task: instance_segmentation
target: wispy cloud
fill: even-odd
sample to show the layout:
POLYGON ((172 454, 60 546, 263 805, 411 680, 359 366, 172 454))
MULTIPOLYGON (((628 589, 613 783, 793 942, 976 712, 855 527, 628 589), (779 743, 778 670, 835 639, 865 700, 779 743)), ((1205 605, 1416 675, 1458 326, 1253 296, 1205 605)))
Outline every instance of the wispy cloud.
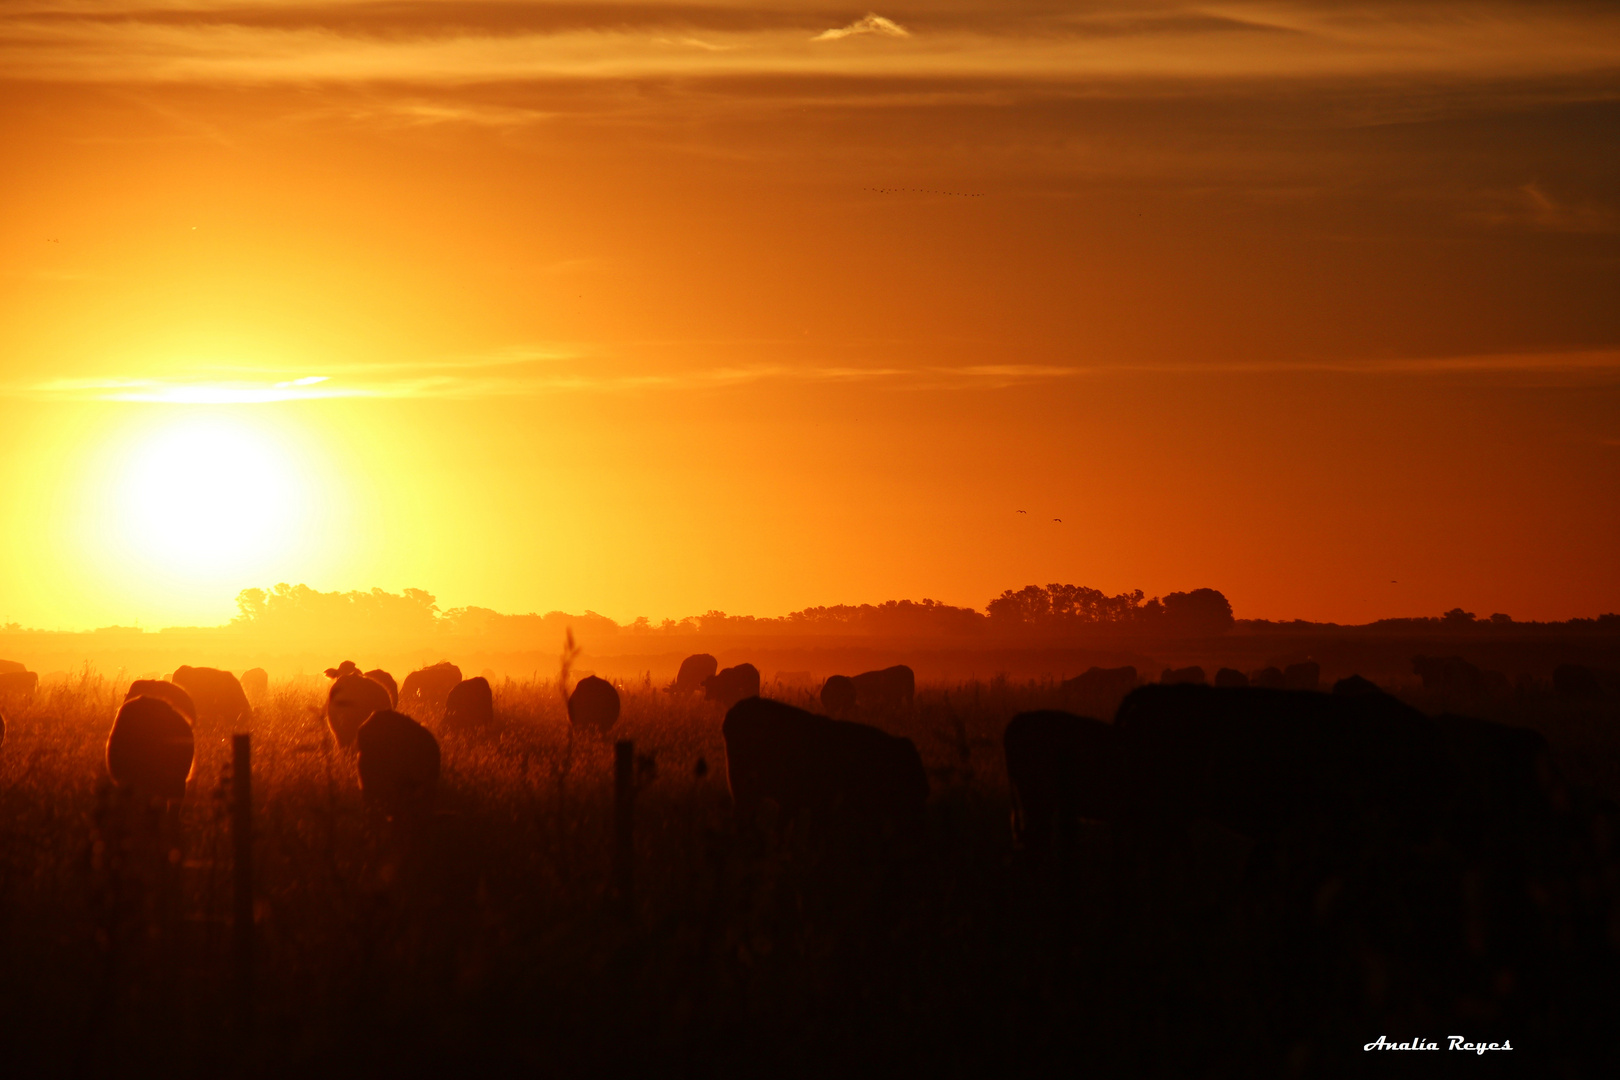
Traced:
POLYGON ((1620 232, 1620 212, 1597 202, 1556 197, 1538 182, 1528 182, 1511 191, 1490 193, 1483 198, 1486 209, 1478 215, 1493 225, 1516 227, 1545 232, 1603 234, 1620 232))
POLYGON ((878 383, 923 389, 992 389, 1052 381, 1104 377, 1333 375, 1347 377, 1410 377, 1461 374, 1614 376, 1620 373, 1620 349, 1358 360, 1234 362, 917 365, 907 366, 764 363, 688 368, 632 369, 605 357, 558 367, 555 351, 516 348, 486 357, 351 365, 325 369, 326 374, 289 377, 284 373, 235 372, 228 378, 221 368, 162 378, 121 377, 60 379, 0 389, 0 395, 36 399, 181 404, 255 404, 336 399, 462 399, 538 396, 561 393, 701 390, 767 383, 878 383))
POLYGON ((88 4, 69 0, 36 0, 0 7, 0 78, 138 83, 396 82, 404 86, 453 85, 496 81, 745 74, 1113 80, 1442 76, 1477 78, 1556 76, 1612 71, 1620 64, 1620 10, 1610 5, 1531 4, 1489 0, 1463 8, 1440 0, 1357 4, 1353 10, 1323 0, 1256 2, 1226 12, 1173 2, 1140 7, 1059 9, 1048 3, 1013 3, 980 10, 925 1, 907 13, 906 26, 874 12, 836 29, 819 29, 815 12, 766 0, 730 4, 470 3, 434 0, 394 3, 164 2, 88 4), (857 37, 909 39, 904 49, 823 48, 817 46, 857 37))
POLYGON ((855 36, 874 35, 902 38, 908 38, 912 35, 906 28, 885 17, 873 13, 869 13, 858 20, 840 28, 826 30, 811 39, 813 41, 833 41, 855 36))

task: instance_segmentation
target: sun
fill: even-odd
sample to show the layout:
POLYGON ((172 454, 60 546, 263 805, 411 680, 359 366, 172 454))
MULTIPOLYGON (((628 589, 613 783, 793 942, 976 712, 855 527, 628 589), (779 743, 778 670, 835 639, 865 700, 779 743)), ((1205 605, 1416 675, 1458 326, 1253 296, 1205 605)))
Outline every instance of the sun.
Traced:
POLYGON ((271 561, 297 543, 309 510, 309 493, 293 454, 269 431, 228 413, 180 418, 151 430, 127 449, 114 490, 116 541, 128 558, 185 577, 207 577, 230 573, 246 573, 271 561))

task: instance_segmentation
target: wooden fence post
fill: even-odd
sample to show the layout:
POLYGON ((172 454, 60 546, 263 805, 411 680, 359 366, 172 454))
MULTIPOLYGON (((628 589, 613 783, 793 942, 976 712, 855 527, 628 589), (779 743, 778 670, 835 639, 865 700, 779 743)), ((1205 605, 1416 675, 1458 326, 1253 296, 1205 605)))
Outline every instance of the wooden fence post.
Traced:
POLYGON ((251 1028, 253 996, 253 920, 252 799, 250 734, 233 734, 232 819, 234 887, 233 906, 233 971, 236 1017, 239 1036, 245 1039, 251 1028))
POLYGON ((613 874, 613 884, 617 902, 626 915, 633 909, 633 808, 635 793, 634 755, 632 740, 617 740, 615 747, 615 796, 613 874))

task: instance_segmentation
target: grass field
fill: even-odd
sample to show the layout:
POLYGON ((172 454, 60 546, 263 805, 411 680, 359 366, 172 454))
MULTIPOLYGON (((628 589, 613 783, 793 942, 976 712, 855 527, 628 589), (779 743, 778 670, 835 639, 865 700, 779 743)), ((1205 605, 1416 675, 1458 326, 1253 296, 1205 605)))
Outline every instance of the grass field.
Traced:
MULTIPOLYGON (((732 823, 717 707, 628 684, 617 730, 651 760, 636 806, 635 891, 628 911, 609 901, 612 742, 572 734, 553 682, 496 685, 497 733, 442 738, 445 774, 433 819, 412 828, 382 820, 361 803, 353 759, 335 750, 321 718, 326 682, 274 682, 253 723, 257 962, 250 1031, 237 1028, 230 983, 229 731, 198 728, 198 769, 177 821, 145 823, 115 806, 104 781, 103 742, 125 686, 89 671, 9 710, 0 763, 0 1038, 19 1076, 160 1070, 167 1075, 282 1075, 435 1070, 601 1074, 811 1076, 886 1073, 949 1075, 1333 1075, 1363 1064, 1362 1044, 1381 1035, 1511 1037, 1522 1054, 1449 1061, 1476 1074, 1535 1064, 1548 1075, 1604 1075, 1588 1039, 1594 1015, 1607 1008, 1620 932, 1613 866, 1581 883, 1592 965, 1570 969, 1554 942, 1546 971, 1456 972, 1456 957, 1387 946, 1378 921, 1317 915, 1322 928, 1296 956, 1245 884, 1246 842, 1214 829, 1146 877, 1119 873, 1100 827, 1076 860, 1032 867, 1012 852, 1000 732, 1015 711, 1059 703, 1052 683, 995 681, 920 687, 915 709, 876 722, 916 741, 934 786, 925 830, 851 845, 807 827, 741 832, 732 823)), ((1616 774, 1614 716, 1521 701, 1508 718, 1569 732, 1573 771, 1600 782, 1616 774)))

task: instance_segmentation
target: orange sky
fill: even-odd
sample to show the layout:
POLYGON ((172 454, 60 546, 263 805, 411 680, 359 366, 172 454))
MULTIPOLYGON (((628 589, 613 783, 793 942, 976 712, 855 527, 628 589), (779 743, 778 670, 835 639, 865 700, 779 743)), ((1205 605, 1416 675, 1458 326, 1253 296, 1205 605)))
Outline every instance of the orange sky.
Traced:
POLYGON ((47 627, 222 622, 239 588, 292 580, 324 589, 426 587, 445 605, 678 617, 711 609, 770 615, 813 604, 927 597, 980 607, 1003 588, 1065 580, 1110 590, 1222 588, 1240 617, 1362 620, 1451 608, 1554 619, 1620 610, 1620 10, 1602 3, 1178 4, 922 3, 878 11, 784 2, 688 4, 0 0, 0 556, 0 621, 47 627))

